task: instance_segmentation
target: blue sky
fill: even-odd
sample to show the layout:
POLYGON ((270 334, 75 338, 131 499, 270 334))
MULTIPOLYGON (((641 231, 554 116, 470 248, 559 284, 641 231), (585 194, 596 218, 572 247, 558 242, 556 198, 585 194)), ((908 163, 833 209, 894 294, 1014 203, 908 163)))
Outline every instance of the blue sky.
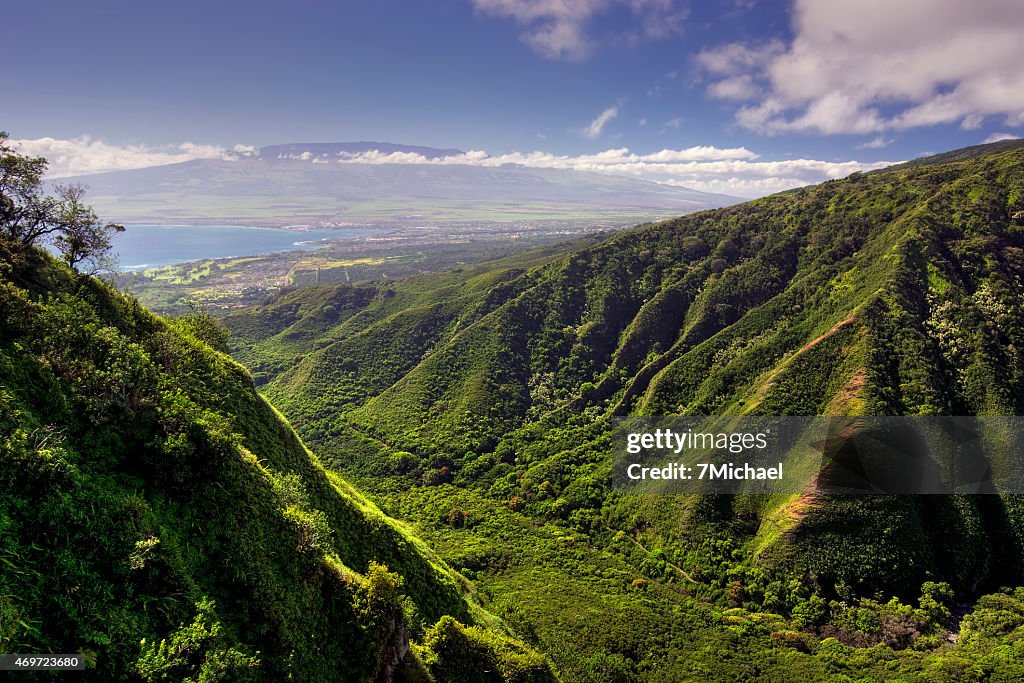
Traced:
POLYGON ((676 0, 366 0, 253 2, 79 2, 13 3, 4 10, 4 39, 0 44, 0 92, 4 92, 1 125, 28 151, 47 154, 57 174, 139 166, 201 156, 232 157, 234 148, 300 141, 377 140, 485 151, 491 158, 537 151, 536 164, 553 157, 585 160, 612 149, 616 163, 570 162, 576 166, 751 196, 854 171, 851 161, 867 166, 1024 133, 1024 4, 1013 0, 968 3, 961 0, 864 0, 854 4, 819 0, 724 0, 719 3, 676 0), (679 151, 669 167, 649 156, 660 150, 679 151))

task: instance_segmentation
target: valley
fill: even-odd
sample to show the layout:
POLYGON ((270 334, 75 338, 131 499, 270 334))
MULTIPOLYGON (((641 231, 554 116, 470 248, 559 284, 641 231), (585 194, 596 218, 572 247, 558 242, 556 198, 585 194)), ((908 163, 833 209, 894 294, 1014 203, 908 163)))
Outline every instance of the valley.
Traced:
POLYGON ((389 513, 411 525, 449 564, 474 581, 483 601, 552 658, 566 680, 768 680, 905 677, 912 680, 966 680, 963 666, 1010 679, 1018 669, 990 648, 1024 626, 1020 588, 1022 560, 1022 523, 1016 497, 828 497, 813 492, 789 496, 628 496, 610 489, 608 419, 614 415, 1019 414, 1022 404, 1019 346, 1024 227, 1016 222, 1024 186, 1024 154, 1019 145, 1002 145, 944 165, 942 159, 814 187, 626 231, 591 246, 524 259, 518 256, 388 283, 309 287, 225 317, 235 356, 252 369, 264 394, 282 410, 329 466, 345 474, 389 513), (955 638, 945 612, 984 593, 955 638), (1005 619, 1002 636, 977 625, 1005 619))
POLYGON ((5 3, 0 60, 0 422, 0 681, 105 683, 1024 683, 1024 2, 1019 1, 485 0, 358 2, 52 2, 5 3))
POLYGON ((1013 680, 1024 675, 1024 519, 1018 495, 833 496, 812 482, 787 495, 645 495, 616 490, 612 481, 612 422, 618 416, 1019 415, 1024 408, 1024 143, 984 147, 619 231, 555 229, 513 240, 504 232, 371 235, 310 252, 192 263, 143 271, 122 284, 171 316, 156 316, 135 298, 19 242, 3 239, 0 295, 0 480, 12 494, 0 502, 0 647, 25 651, 81 651, 96 677, 144 679, 486 681, 1013 680))

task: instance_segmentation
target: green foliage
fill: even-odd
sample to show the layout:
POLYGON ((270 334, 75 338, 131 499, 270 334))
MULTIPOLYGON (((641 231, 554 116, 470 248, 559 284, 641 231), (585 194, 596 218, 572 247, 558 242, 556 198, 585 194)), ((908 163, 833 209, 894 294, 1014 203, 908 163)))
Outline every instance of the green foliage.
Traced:
POLYGON ((212 602, 203 600, 196 604, 197 615, 191 625, 183 626, 172 634, 169 640, 163 639, 158 643, 147 643, 144 638, 141 643, 141 654, 135 666, 135 672, 147 682, 168 681, 178 681, 194 683, 209 683, 226 680, 235 681, 258 681, 259 653, 249 655, 235 648, 225 648, 221 643, 223 627, 214 619, 212 602))
POLYGON ((372 561, 354 603, 357 615, 367 628, 377 628, 400 619, 402 614, 401 599, 402 577, 389 571, 385 566, 372 561))
MULTIPOLYGON (((1024 407, 1024 229, 1024 149, 1003 144, 989 150, 836 181, 623 232, 600 244, 542 263, 515 263, 398 281, 333 324, 319 320, 323 288, 298 291, 269 306, 231 315, 231 329, 252 331, 289 306, 288 319, 236 347, 240 355, 268 372, 265 390, 329 464, 355 480, 475 582, 482 600, 575 680, 786 680, 931 679, 960 675, 1012 679, 1015 617, 978 603, 976 624, 995 618, 994 632, 954 643, 958 601, 1024 580, 1024 516, 1013 497, 829 497, 812 492, 787 498, 624 496, 611 489, 609 419, 619 414, 1020 414, 1024 407)), ((437 640, 476 658, 471 642, 448 623, 437 640)))
POLYGON ((203 313, 166 321, 98 280, 82 277, 40 251, 29 248, 0 266, 0 491, 0 652, 81 652, 90 664, 89 680, 367 680, 404 657, 409 637, 448 614, 467 624, 494 619, 466 600, 458 578, 415 538, 338 477, 325 471, 278 413, 257 394, 248 372, 210 345, 223 346, 223 336, 203 313))
POLYGON ((445 616, 427 632, 424 641, 424 661, 431 674, 438 680, 456 683, 498 682, 513 683, 543 683, 556 680, 550 665, 543 657, 525 648, 506 637, 471 626, 467 628, 451 617, 445 616))
POLYGON ((169 319, 182 334, 190 335, 197 340, 207 344, 214 350, 224 353, 229 353, 229 345, 230 331, 208 312, 194 306, 192 312, 169 319))
POLYGON ((91 266, 90 273, 111 266, 109 257, 113 236, 125 230, 123 226, 101 222, 95 212, 83 202, 85 190, 80 186, 56 186, 50 196, 44 193, 42 179, 48 164, 44 158, 21 155, 7 144, 8 134, 0 130, 0 240, 7 242, 5 249, 14 253, 37 246, 51 245, 68 266, 76 269, 83 264, 91 266))
POLYGON ((954 599, 954 593, 949 585, 943 582, 939 583, 928 581, 923 584, 921 589, 920 608, 928 619, 935 624, 943 624, 949 620, 951 615, 950 608, 954 599))

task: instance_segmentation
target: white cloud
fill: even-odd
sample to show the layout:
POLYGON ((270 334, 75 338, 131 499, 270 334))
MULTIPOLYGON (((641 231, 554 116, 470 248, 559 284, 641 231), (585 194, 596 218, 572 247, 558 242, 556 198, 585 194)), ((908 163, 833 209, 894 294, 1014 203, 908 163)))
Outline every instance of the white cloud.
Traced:
POLYGON ((742 74, 738 76, 729 76, 708 86, 708 95, 718 100, 730 100, 745 101, 754 99, 761 92, 761 88, 756 84, 750 74, 742 74))
POLYGON ((881 149, 886 147, 891 144, 894 140, 893 138, 889 138, 879 135, 868 141, 857 145, 855 149, 881 149))
POLYGON ((139 145, 117 146, 86 136, 70 139, 58 139, 47 137, 29 140, 25 139, 11 141, 20 152, 27 155, 45 157, 49 163, 47 177, 53 178, 172 164, 197 159, 237 159, 239 146, 245 150, 241 154, 248 155, 249 146, 237 145, 234 153, 215 145, 204 145, 186 142, 176 146, 161 148, 139 145))
POLYGON ((961 128, 965 130, 974 130, 980 128, 984 121, 985 116, 978 114, 970 114, 965 116, 960 125, 961 128))
POLYGON ((702 71, 712 77, 707 94, 716 98, 753 101, 736 112, 739 125, 762 133, 801 132, 869 134, 956 122, 966 129, 977 128, 987 116, 1002 116, 1008 126, 1024 125, 1024 62, 1021 58, 1021 37, 1024 33, 1024 2, 965 2, 961 0, 861 0, 855 3, 838 3, 831 0, 795 0, 793 41, 787 47, 775 42, 755 47, 734 43, 700 53, 696 60, 702 71))
POLYGON ((601 112, 591 123, 591 124, 582 130, 583 135, 589 139, 595 139, 600 136, 605 126, 619 114, 619 105, 614 105, 601 112))
POLYGON ((665 122, 660 129, 660 133, 663 133, 667 131, 672 130, 678 131, 681 127, 684 122, 684 119, 680 117, 676 117, 665 122))
POLYGON ((731 43, 722 45, 715 48, 704 50, 697 54, 696 59, 698 66, 709 73, 720 76, 733 76, 754 70, 762 66, 785 51, 785 45, 780 41, 776 39, 760 45, 745 45, 741 43, 731 43))
POLYGON ((770 61, 785 52, 785 46, 780 40, 772 40, 765 43, 756 45, 745 45, 741 43, 731 43, 704 50, 697 54, 695 58, 699 70, 716 79, 708 85, 707 92, 710 98, 735 101, 750 101, 759 96, 767 87, 764 76, 760 71, 770 61))
POLYGON ((1021 136, 1016 135, 1005 132, 994 132, 983 140, 982 144, 987 144, 1007 140, 1012 140, 1021 139, 1021 136))
POLYGON ((597 41, 589 32, 589 25, 594 18, 618 6, 627 8, 633 16, 633 24, 611 38, 631 42, 652 39, 664 39, 679 32, 686 12, 678 7, 675 0, 470 0, 476 10, 483 14, 512 20, 526 28, 520 38, 543 58, 582 61, 592 53, 597 41))
POLYGON ((459 155, 430 159, 418 154, 399 152, 385 154, 375 151, 344 155, 337 162, 348 164, 384 164, 467 165, 490 167, 516 165, 532 168, 578 170, 629 176, 660 183, 744 197, 754 197, 835 178, 844 177, 854 172, 882 168, 896 162, 865 163, 854 161, 835 162, 807 159, 776 161, 759 161, 757 154, 745 148, 719 148, 711 146, 697 146, 678 150, 667 149, 647 154, 634 154, 627 148, 615 148, 592 154, 575 156, 559 155, 539 151, 494 155, 478 150, 459 155))
MULTIPOLYGON (((491 154, 483 150, 475 150, 456 155, 433 158, 410 152, 385 153, 375 150, 357 153, 343 152, 331 156, 294 154, 287 158, 314 164, 406 164, 432 166, 461 165, 492 167, 515 165, 529 168, 575 170, 627 176, 665 184, 744 197, 753 197, 889 165, 894 162, 863 163, 855 161, 826 161, 807 159, 764 161, 746 147, 722 148, 711 146, 693 146, 680 149, 667 149, 640 155, 625 147, 607 149, 597 153, 572 156, 538 151, 491 154)), ((13 141, 23 153, 47 157, 51 162, 51 177, 169 164, 196 158, 235 159, 251 153, 242 145, 237 152, 216 146, 187 143, 165 150, 137 146, 119 147, 83 136, 69 141, 50 138, 13 141)))
MULTIPOLYGON (((398 151, 386 153, 376 149, 363 152, 339 152, 337 163, 352 163, 375 164, 383 163, 414 164, 428 163, 432 161, 423 155, 413 152, 402 152, 398 151)), ((469 152, 462 155, 435 158, 434 162, 446 159, 465 158, 466 163, 473 161, 477 152, 469 152)), ((297 155, 288 158, 299 159, 297 155)))

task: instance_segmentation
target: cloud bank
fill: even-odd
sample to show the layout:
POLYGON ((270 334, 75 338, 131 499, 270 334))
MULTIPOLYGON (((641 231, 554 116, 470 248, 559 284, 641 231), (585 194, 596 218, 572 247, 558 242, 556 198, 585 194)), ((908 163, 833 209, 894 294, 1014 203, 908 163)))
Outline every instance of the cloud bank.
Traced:
POLYGON ((45 157, 49 163, 47 177, 53 178, 173 164, 196 159, 235 159, 256 153, 256 147, 238 144, 230 151, 223 147, 185 142, 169 148, 159 148, 140 145, 116 146, 86 135, 71 139, 58 139, 47 137, 30 140, 12 140, 12 145, 24 155, 45 157))
POLYGON ((637 154, 624 147, 587 155, 569 156, 538 151, 492 155, 484 151, 472 151, 459 155, 430 159, 417 154, 401 152, 386 154, 376 151, 355 154, 343 152, 335 162, 345 164, 398 164, 499 166, 516 165, 531 168, 585 171, 628 176, 674 186, 683 186, 702 191, 728 194, 741 197, 756 197, 826 180, 844 177, 855 172, 883 168, 896 162, 827 161, 808 159, 797 159, 778 161, 761 161, 757 154, 745 148, 719 148, 711 146, 696 146, 684 149, 665 149, 651 154, 637 154))
POLYGON ((788 46, 778 41, 757 45, 734 43, 701 52, 695 61, 711 81, 707 90, 709 97, 744 103, 735 114, 738 125, 765 134, 793 132, 868 134, 955 122, 966 129, 979 128, 988 117, 1000 117, 1006 126, 1024 126, 1024 62, 1021 58, 1021 37, 1024 33, 1024 2, 965 2, 961 0, 866 0, 844 3, 831 0, 796 0, 794 15, 794 39, 788 46))
MULTIPOLYGON (((308 151, 281 158, 318 165, 333 164, 406 164, 430 166, 463 165, 494 167, 512 165, 530 168, 594 172, 627 176, 674 186, 684 186, 703 191, 753 197, 848 175, 854 172, 884 167, 894 162, 825 161, 810 159, 767 161, 746 147, 722 148, 711 146, 695 146, 681 149, 667 149, 640 155, 624 147, 583 155, 560 155, 539 151, 493 154, 480 150, 432 159, 412 152, 383 153, 378 150, 355 153, 342 152, 336 155, 315 155, 308 151)), ((238 144, 229 150, 221 146, 184 143, 167 150, 136 146, 117 146, 87 137, 67 140, 48 138, 12 141, 22 153, 47 157, 51 161, 49 178, 162 165, 197 159, 237 160, 255 155, 256 147, 238 144)))

